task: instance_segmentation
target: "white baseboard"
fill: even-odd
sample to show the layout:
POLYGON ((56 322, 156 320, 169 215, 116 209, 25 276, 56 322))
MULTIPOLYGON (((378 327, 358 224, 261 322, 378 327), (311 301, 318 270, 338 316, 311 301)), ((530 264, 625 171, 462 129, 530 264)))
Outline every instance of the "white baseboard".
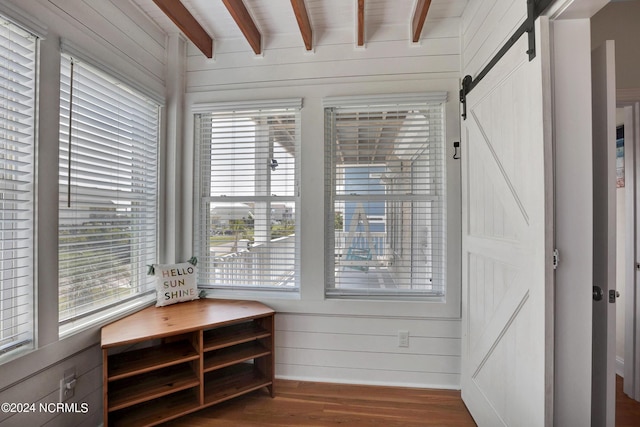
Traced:
POLYGON ((275 375, 276 379, 305 382, 312 382, 327 383, 351 385, 363 385, 389 387, 400 387, 404 388, 427 389, 455 390, 460 391, 460 386, 453 386, 449 384, 431 384, 417 385, 413 383, 391 382, 368 381, 356 380, 341 380, 333 378, 320 378, 295 375, 275 375))
POLYGON ((620 357, 617 356, 616 359, 616 369, 615 367, 616 374, 624 378, 624 359, 620 357))

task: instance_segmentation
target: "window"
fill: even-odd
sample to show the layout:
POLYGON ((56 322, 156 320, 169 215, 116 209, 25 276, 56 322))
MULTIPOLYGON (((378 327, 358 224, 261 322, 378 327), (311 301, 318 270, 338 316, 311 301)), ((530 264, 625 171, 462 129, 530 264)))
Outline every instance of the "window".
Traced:
POLYGON ((0 356, 33 343, 34 333, 34 181, 36 69, 38 38, 0 17, 0 356))
POLYGON ((204 287, 242 289, 296 290, 298 286, 298 245, 297 241, 298 183, 296 162, 299 144, 299 120, 300 100, 274 107, 221 109, 196 115, 196 138, 199 142, 199 229, 196 234, 199 255, 200 283, 204 287))
POLYGON ((146 296, 150 299, 154 289, 151 277, 147 276, 147 266, 156 262, 157 216, 157 192, 159 105, 122 83, 93 67, 64 54, 61 69, 61 101, 59 178, 59 317, 61 334, 89 323, 130 303, 140 302, 140 298, 146 296))
POLYGON ((326 247, 331 249, 327 261, 327 296, 342 297, 354 296, 385 297, 444 297, 445 192, 443 123, 444 119, 444 97, 431 102, 410 103, 394 100, 357 104, 325 106, 326 145, 327 237, 326 247))

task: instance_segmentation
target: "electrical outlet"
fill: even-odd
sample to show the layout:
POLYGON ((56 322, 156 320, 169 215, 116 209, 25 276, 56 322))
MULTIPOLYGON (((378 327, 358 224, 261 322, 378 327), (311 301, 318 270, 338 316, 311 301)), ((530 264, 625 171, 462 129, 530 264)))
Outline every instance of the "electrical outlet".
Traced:
POLYGON ((398 346, 401 347, 409 347, 409 331, 398 331, 398 346))
POLYGON ((76 378, 75 367, 65 371, 63 377, 60 381, 59 388, 59 403, 65 402, 74 396, 75 389, 76 383, 76 378))

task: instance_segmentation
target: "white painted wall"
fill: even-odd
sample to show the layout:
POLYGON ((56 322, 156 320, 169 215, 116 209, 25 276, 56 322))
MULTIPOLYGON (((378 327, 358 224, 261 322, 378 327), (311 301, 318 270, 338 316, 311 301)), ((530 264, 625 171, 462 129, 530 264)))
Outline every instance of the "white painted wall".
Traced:
POLYGON ((328 382, 391 385, 414 387, 449 388, 459 388, 460 356, 460 325, 457 319, 428 319, 392 318, 384 316, 347 316, 292 314, 277 314, 276 321, 276 377, 328 382), (410 334, 409 348, 398 348, 397 330, 408 330, 410 334))
MULTIPOLYGON (((353 32, 325 34, 313 53, 305 52, 298 39, 272 39, 263 57, 253 55, 244 40, 216 43, 214 60, 209 60, 190 45, 187 58, 186 99, 187 110, 194 104, 221 101, 245 101, 290 98, 302 98, 301 195, 301 291, 299 299, 270 298, 254 294, 247 297, 259 299, 276 308, 276 375, 280 378, 340 382, 451 388, 459 388, 460 354, 460 163, 453 159, 453 141, 459 141, 459 111, 458 102, 460 51, 459 19, 428 20, 420 44, 413 45, 404 40, 381 41, 383 32, 391 29, 379 28, 374 39, 368 41, 365 49, 354 47, 353 32), (447 91, 446 119, 448 219, 447 303, 396 301, 324 300, 324 129, 323 98, 334 96, 367 95, 426 92, 447 91), (398 330, 409 330, 411 346, 402 349, 397 346, 398 330)), ((179 257, 190 257, 193 249, 189 226, 185 226, 179 257)), ((185 152, 192 149, 193 114, 185 118, 185 152)), ((188 194, 192 184, 187 173, 183 187, 188 194)), ((191 217, 194 211, 186 203, 183 218, 191 217)), ((218 292, 218 296, 238 297, 218 292)))
POLYGON ((616 46, 616 85, 618 89, 632 89, 640 87, 640 46, 637 42, 640 38, 640 27, 637 22, 640 17, 640 1, 635 0, 611 2, 592 17, 592 42, 594 47, 606 40, 615 40, 616 46))
POLYGON ((66 368, 75 367, 78 378, 76 393, 71 402, 86 402, 90 411, 73 415, 38 411, 28 414, 0 413, 0 424, 10 426, 31 426, 47 424, 52 426, 99 425, 102 420, 102 369, 98 326, 64 339, 58 338, 57 287, 58 145, 60 44, 62 39, 76 50, 85 52, 87 60, 94 59, 104 64, 112 71, 139 85, 147 91, 163 97, 165 84, 165 55, 166 35, 127 0, 2 0, 0 11, 11 14, 28 27, 31 20, 45 28, 41 51, 38 158, 38 252, 37 256, 38 282, 37 350, 0 365, 0 402, 40 403, 57 402, 59 382, 66 368))
MULTIPOLYGON (((0 392, 0 402, 35 404, 32 411, 18 413, 0 412, 0 424, 4 427, 47 426, 79 426, 94 427, 102 424, 102 354, 99 344, 97 343, 87 348, 80 350, 75 354, 60 360, 49 366, 32 365, 32 374, 20 380, 19 384, 13 386, 0 392), (54 410, 50 411, 41 409, 41 404, 48 408, 47 404, 58 402, 59 396, 59 382, 63 377, 66 370, 75 368, 77 383, 73 396, 68 403, 86 404, 86 412, 83 406, 77 406, 78 411, 73 413, 64 413, 54 410)), ((0 369, 7 369, 3 365, 0 369)))
POLYGON ((515 0, 470 0, 468 5, 462 17, 461 29, 462 45, 462 75, 470 75, 474 78, 524 21, 527 15, 526 10, 526 2, 515 0))

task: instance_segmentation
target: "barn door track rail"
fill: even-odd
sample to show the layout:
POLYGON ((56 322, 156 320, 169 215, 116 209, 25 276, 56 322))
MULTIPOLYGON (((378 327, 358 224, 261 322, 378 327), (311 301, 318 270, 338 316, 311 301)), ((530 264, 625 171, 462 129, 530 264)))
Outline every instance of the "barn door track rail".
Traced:
POLYGON ((471 75, 467 75, 463 78, 460 93, 460 101, 462 105, 462 117, 465 121, 467 116, 466 101, 466 97, 473 89, 489 72, 509 50, 519 39, 525 32, 528 34, 528 48, 527 53, 530 61, 534 59, 536 55, 535 36, 534 25, 535 21, 554 0, 527 0, 527 18, 507 41, 490 61, 474 79, 471 75))

